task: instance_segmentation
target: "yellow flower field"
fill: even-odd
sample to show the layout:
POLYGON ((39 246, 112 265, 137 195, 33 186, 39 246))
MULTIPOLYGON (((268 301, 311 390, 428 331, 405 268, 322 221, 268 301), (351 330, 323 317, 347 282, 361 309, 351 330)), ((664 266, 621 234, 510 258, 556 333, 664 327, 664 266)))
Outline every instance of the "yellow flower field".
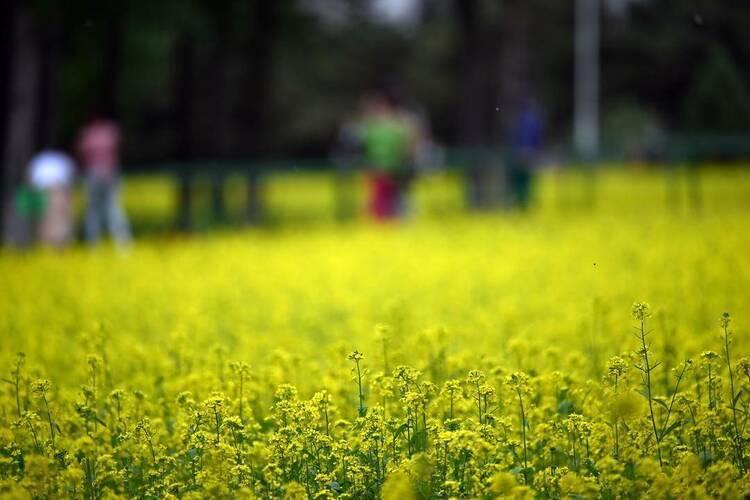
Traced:
MULTIPOLYGON (((225 230, 203 236, 142 239, 126 254, 107 247, 0 254, 0 359, 3 383, 0 395, 0 494, 22 498, 208 497, 229 498, 384 498, 743 497, 750 493, 750 287, 750 176, 741 168, 706 169, 701 176, 702 206, 690 209, 682 177, 673 199, 663 174, 649 169, 607 170, 597 176, 593 206, 588 205, 586 177, 549 171, 540 180, 539 199, 531 213, 461 214, 461 188, 452 176, 433 176, 416 185, 414 217, 398 225, 333 222, 328 180, 313 175, 280 177, 269 188, 269 210, 279 223, 272 229, 225 230), (299 213, 320 213, 317 223, 294 218, 299 213)), ((125 187, 129 210, 135 220, 169 215, 168 184, 138 178, 125 187)))

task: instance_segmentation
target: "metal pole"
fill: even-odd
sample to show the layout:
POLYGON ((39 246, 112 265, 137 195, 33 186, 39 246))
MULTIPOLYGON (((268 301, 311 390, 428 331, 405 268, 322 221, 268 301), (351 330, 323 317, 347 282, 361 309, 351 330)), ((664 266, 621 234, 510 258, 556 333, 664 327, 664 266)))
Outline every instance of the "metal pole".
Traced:
POLYGON ((575 39, 575 91, 574 142, 576 152, 579 158, 585 161, 593 161, 599 153, 599 28, 600 0, 576 0, 575 39))

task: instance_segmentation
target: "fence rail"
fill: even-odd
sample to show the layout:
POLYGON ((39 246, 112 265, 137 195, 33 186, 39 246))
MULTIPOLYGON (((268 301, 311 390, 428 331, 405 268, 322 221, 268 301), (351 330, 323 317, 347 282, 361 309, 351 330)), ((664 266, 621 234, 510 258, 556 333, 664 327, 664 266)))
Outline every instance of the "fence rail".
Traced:
MULTIPOLYGON (((225 180, 230 176, 241 176, 245 178, 246 190, 246 203, 244 219, 251 224, 261 220, 264 212, 262 196, 264 177, 274 173, 331 171, 343 178, 362 166, 355 156, 328 158, 299 159, 291 158, 253 159, 220 162, 212 160, 137 166, 129 168, 130 172, 156 172, 167 173, 175 178, 178 210, 176 225, 183 230, 191 229, 192 191, 196 185, 209 185, 211 193, 211 209, 215 220, 226 219, 226 205, 223 194, 225 180)), ((625 136, 606 138, 602 141, 601 153, 596 161, 583 161, 568 144, 558 149, 556 161, 562 164, 574 164, 592 167, 601 162, 643 159, 657 161, 668 166, 683 165, 690 167, 698 162, 714 159, 750 159, 750 132, 721 134, 684 134, 636 139, 625 136)), ((512 152, 506 147, 486 147, 482 148, 447 148, 434 156, 431 167, 457 171, 465 180, 468 208, 479 208, 503 205, 509 166, 513 160, 512 152)), ((700 181, 697 173, 690 173, 690 184, 694 193, 692 197, 698 204, 700 199, 700 181)), ((334 189, 347 189, 347 182, 334 182, 334 189)), ((675 175, 667 169, 668 179, 675 175)), ((337 194, 337 198, 345 199, 347 195, 337 194)))

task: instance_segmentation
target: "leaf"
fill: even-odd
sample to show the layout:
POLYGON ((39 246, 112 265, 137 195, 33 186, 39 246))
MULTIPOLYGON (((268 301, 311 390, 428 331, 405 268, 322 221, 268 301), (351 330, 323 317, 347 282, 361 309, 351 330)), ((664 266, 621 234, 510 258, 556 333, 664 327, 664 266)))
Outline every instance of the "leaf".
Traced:
POLYGON ((404 423, 396 429, 396 432, 394 433, 395 437, 398 437, 402 435, 406 429, 408 425, 407 423, 404 423))
POLYGON ((0 380, 2 381, 12 385, 14 385, 16 384, 12 381, 8 379, 3 378, 1 379, 0 380))
POLYGON ((652 398, 652 401, 662 406, 664 409, 668 410, 668 405, 664 401, 660 399, 652 398))
POLYGON ((533 474, 534 470, 535 469, 531 466, 525 468, 520 466, 511 469, 510 472, 513 474, 533 474))
POLYGON ((585 460, 585 465, 587 469, 594 477, 598 477, 600 474, 599 470, 595 467, 594 463, 590 460, 585 460))
POLYGON ((740 389, 734 397, 732 403, 732 407, 736 408, 736 405, 744 389, 740 389))
POLYGON ((668 427, 667 427, 661 435, 661 439, 668 435, 676 428, 681 425, 681 421, 675 421, 668 427))
POLYGON ((570 415, 568 414, 574 413, 573 412, 575 408, 573 402, 569 400, 565 400, 561 402, 560 402, 557 409, 558 413, 565 415, 570 415))
POLYGON ((92 415, 92 420, 93 420, 102 425, 106 428, 108 427, 106 423, 100 418, 96 415, 92 415))

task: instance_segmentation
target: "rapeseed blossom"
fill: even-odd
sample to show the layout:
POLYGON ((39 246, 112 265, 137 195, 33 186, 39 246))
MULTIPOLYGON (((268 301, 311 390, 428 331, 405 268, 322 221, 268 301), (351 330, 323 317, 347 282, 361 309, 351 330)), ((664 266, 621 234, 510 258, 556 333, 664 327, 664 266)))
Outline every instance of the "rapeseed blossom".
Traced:
MULTIPOLYGON (((0 496, 12 498, 521 498, 743 498, 750 494, 750 429, 744 424, 750 409, 750 346, 746 327, 750 311, 750 241, 740 199, 724 196, 736 186, 722 183, 706 204, 713 217, 642 217, 625 206, 589 216, 544 211, 520 220, 495 216, 415 225, 407 230, 359 227, 343 235, 330 227, 307 235, 223 234, 176 245, 138 244, 127 259, 102 249, 90 253, 77 248, 66 254, 0 255, 0 368, 0 496)), ((661 189, 657 181, 644 186, 651 195, 661 189)))

